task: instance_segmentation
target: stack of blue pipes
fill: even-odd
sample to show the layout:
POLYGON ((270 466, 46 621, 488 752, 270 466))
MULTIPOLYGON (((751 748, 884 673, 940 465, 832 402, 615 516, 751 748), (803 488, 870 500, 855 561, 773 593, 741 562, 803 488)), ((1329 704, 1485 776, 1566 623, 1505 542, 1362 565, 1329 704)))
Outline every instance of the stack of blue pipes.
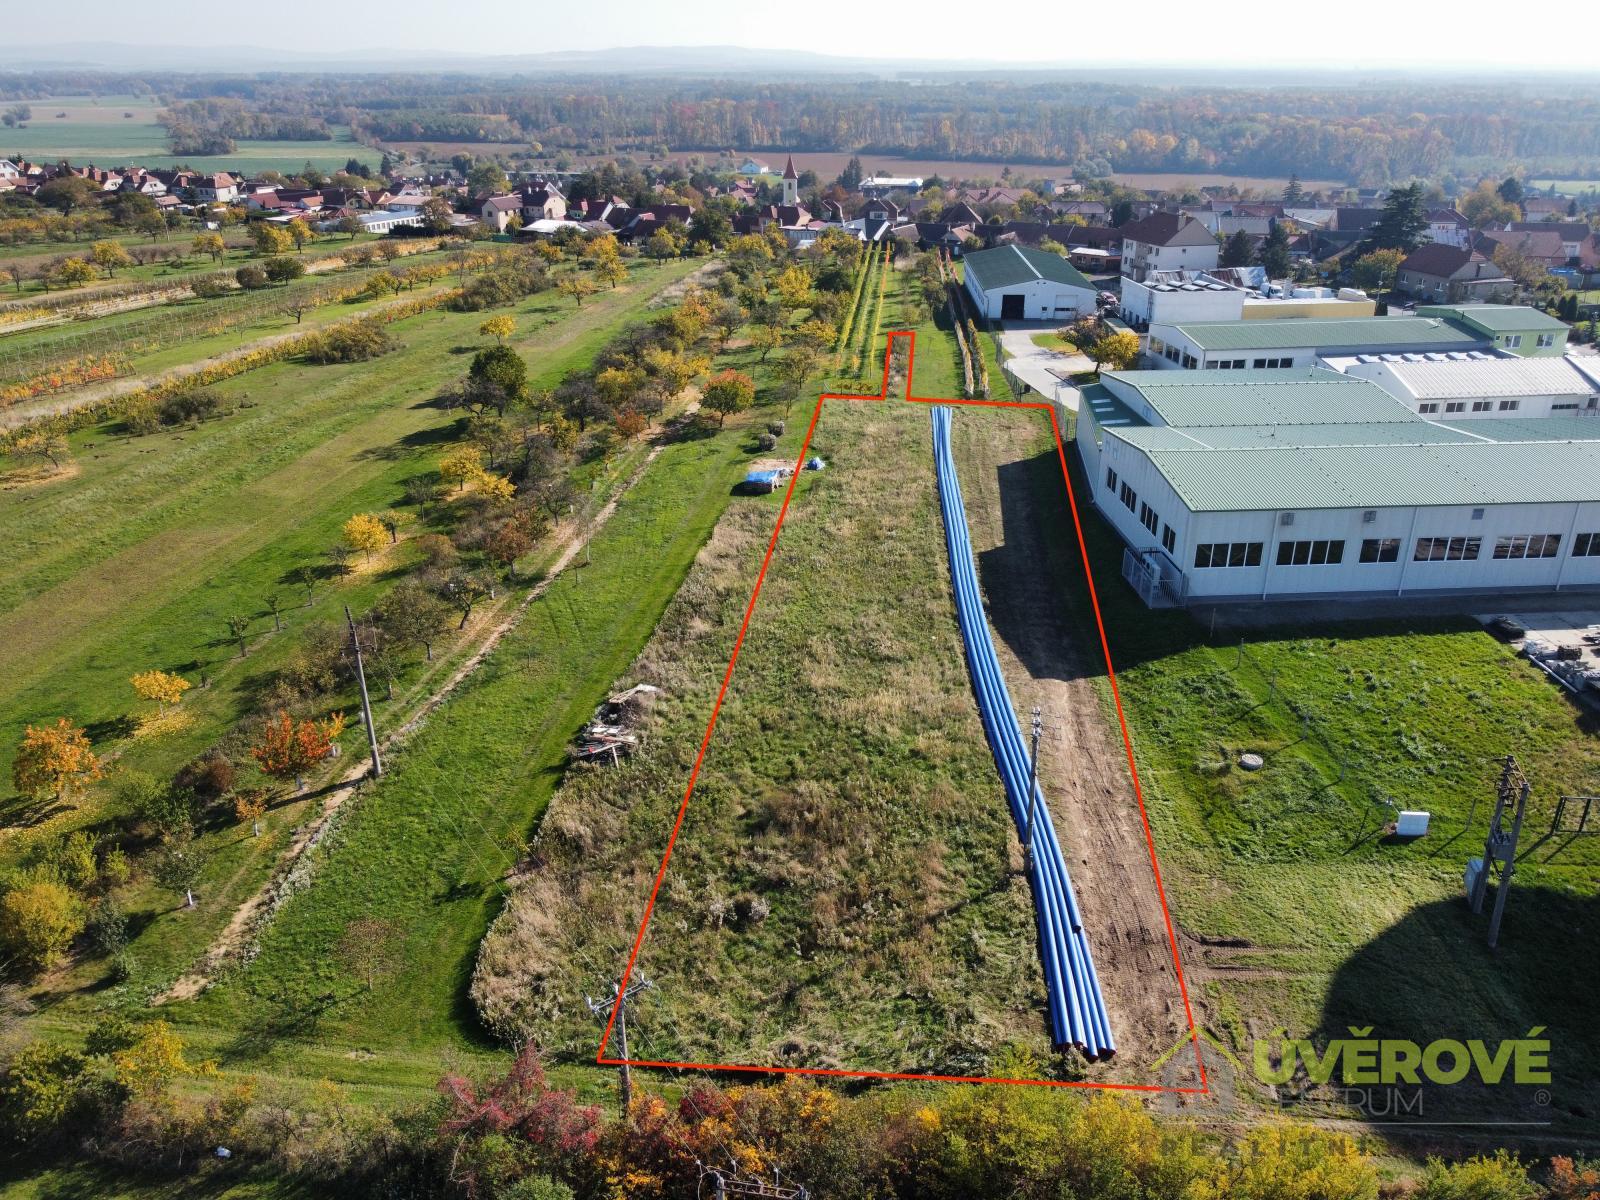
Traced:
POLYGON ((960 485, 951 449, 952 409, 936 405, 932 411, 933 451, 956 610, 977 705, 1019 835, 1026 841, 1030 808, 1035 812, 1029 872, 1037 919, 1053 1036, 1057 1046, 1075 1046, 1090 1060, 1108 1059, 1115 1053, 1115 1044, 1086 932, 1050 814, 1041 792, 1035 805, 1029 804, 1038 788, 1029 755, 994 648, 980 592, 960 485))

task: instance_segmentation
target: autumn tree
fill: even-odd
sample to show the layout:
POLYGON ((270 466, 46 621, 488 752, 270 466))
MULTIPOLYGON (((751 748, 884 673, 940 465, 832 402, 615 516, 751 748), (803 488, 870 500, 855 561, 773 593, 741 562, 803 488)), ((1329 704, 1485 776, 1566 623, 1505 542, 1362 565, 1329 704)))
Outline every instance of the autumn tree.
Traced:
POLYGON ((377 519, 389 535, 391 545, 398 542, 398 528, 412 520, 410 514, 396 509, 387 509, 377 515, 377 519))
POLYGON ((314 239, 314 234, 305 221, 299 217, 295 217, 288 222, 284 229, 297 252, 303 252, 304 245, 314 239))
POLYGON ((255 252, 258 256, 267 257, 287 253, 294 245, 292 237, 283 227, 259 221, 252 227, 251 236, 255 252))
POLYGON ((1137 334, 1125 330, 1106 333, 1094 341, 1087 349, 1087 354, 1101 369, 1126 370, 1137 362, 1140 352, 1140 342, 1137 334))
POLYGON ((90 255, 93 262, 106 271, 108 277, 114 277, 116 268, 134 266, 134 260, 123 245, 119 242, 111 240, 101 240, 93 243, 90 248, 90 255))
POLYGON ((1356 286, 1379 293, 1392 287, 1400 265, 1407 255, 1399 248, 1385 248, 1371 251, 1357 259, 1351 266, 1351 279, 1356 286))
POLYGON ((93 264, 83 258, 73 257, 64 260, 52 271, 50 277, 56 285, 69 288, 81 286, 96 279, 97 275, 93 264))
POLYGON ((497 562, 507 567, 510 578, 516 580, 516 561, 531 550, 533 543, 527 532, 515 521, 505 521, 490 537, 486 545, 489 555, 497 562))
POLYGON ((281 781, 293 778, 297 790, 303 790, 303 776, 307 770, 328 757, 335 741, 344 729, 344 715, 340 711, 324 722, 307 718, 296 722, 287 711, 280 710, 276 717, 264 724, 259 741, 250 750, 264 774, 281 781))
POLYGON ((256 790, 239 791, 235 796, 234 810, 236 819, 241 823, 250 822, 252 829, 252 836, 260 836, 260 822, 266 811, 266 793, 256 790))
POLYGON ((466 483, 483 473, 483 465, 481 455, 477 448, 470 446, 462 446, 453 451, 442 459, 439 466, 439 474, 446 484, 455 484, 459 490, 464 490, 466 483))
POLYGON ((502 346, 507 337, 511 336, 515 329, 515 323, 513 317, 507 314, 499 314, 486 319, 479 327, 479 333, 488 336, 494 336, 502 346))
POLYGON ((207 255, 215 262, 219 261, 226 252, 226 245, 221 235, 214 232, 208 232, 197 235, 191 242, 191 248, 194 253, 207 255))
POLYGON ((752 348, 760 351, 758 361, 765 362, 771 351, 784 344, 784 332, 776 326, 761 324, 750 326, 749 341, 752 348))
POLYGON ((9 956, 26 969, 37 972, 49 969, 60 961, 85 924, 84 906, 72 890, 62 883, 49 879, 39 879, 8 890, 0 900, 0 944, 9 956))
POLYGON ((605 284, 613 289, 620 283, 625 281, 628 273, 625 265, 619 258, 611 258, 597 262, 594 267, 594 276, 597 282, 605 284))
POLYGON ((361 552, 366 560, 370 561, 372 554, 383 547, 387 542, 386 531, 382 522, 375 516, 365 513, 358 513, 349 518, 342 527, 342 535, 346 543, 354 550, 361 552))
POLYGON ((102 766, 93 752, 85 730, 60 717, 53 726, 27 727, 12 765, 12 781, 18 793, 32 799, 63 799, 78 787, 103 777, 102 766))
POLYGON ((180 703, 184 693, 193 686, 183 677, 157 669, 153 669, 132 675, 130 681, 137 695, 142 699, 163 705, 174 706, 180 703))
POLYGON ((729 368, 714 376, 707 382, 702 395, 702 406, 718 415, 719 427, 724 423, 727 415, 745 411, 753 406, 755 398, 755 382, 747 375, 729 368))
POLYGON ((652 258, 662 261, 680 256, 686 244, 682 236, 669 226, 664 225, 652 234, 646 243, 645 252, 652 258))
POLYGON ((14 458, 31 459, 48 462, 53 470, 59 471, 71 452, 70 444, 63 434, 52 429, 45 428, 32 430, 14 436, 4 448, 5 453, 14 458))
POLYGON ((581 308, 584 299, 598 291, 598 285, 591 280, 578 275, 569 275, 561 280, 557 286, 558 292, 575 300, 577 307, 581 308))

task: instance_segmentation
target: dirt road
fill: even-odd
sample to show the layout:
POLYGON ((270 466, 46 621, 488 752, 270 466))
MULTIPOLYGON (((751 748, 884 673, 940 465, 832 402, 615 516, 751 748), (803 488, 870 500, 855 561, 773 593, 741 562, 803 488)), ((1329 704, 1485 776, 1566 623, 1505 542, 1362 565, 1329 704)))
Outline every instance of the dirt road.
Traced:
POLYGON ((1096 632, 1079 627, 1065 601, 1065 588, 1082 580, 1080 552, 1043 506, 1068 503, 1055 454, 1042 442, 1042 415, 1011 410, 958 409, 952 433, 971 534, 998 654, 1024 731, 1033 705, 1041 707, 1044 725, 1039 771, 1082 909, 1119 1048, 1115 1075, 1129 1082, 1197 1084, 1192 1052, 1183 1049, 1158 1076, 1152 1064, 1189 1033, 1149 848, 1122 739, 1102 690, 1106 667, 1096 632))

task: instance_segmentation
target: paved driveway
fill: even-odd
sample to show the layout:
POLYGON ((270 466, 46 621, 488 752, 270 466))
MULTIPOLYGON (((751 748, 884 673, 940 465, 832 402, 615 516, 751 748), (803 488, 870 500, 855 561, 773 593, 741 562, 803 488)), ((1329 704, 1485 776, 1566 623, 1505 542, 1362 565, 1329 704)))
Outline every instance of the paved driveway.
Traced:
POLYGON ((1039 347, 1031 341, 1035 334, 1052 331, 1060 326, 1053 323, 1034 322, 1030 323, 1012 323, 1002 326, 999 339, 1006 355, 1005 367, 1015 379, 1048 397, 1059 398, 1072 412, 1077 410, 1077 392, 1067 381, 1072 374, 1094 370, 1094 363, 1082 354, 1068 354, 1039 347))

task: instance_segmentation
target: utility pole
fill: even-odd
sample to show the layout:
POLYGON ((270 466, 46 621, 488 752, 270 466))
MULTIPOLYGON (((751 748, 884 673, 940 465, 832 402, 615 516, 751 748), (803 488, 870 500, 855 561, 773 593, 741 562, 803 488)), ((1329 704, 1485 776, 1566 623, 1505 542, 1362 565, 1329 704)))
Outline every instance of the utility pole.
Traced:
POLYGON ((345 604, 344 608, 351 637, 358 679, 364 724, 366 728, 372 765, 371 772, 374 778, 381 777, 382 767, 366 682, 362 654, 358 636, 349 607, 345 604))
POLYGON ((598 1000, 585 996, 586 1003, 597 1020, 604 1023, 614 1006, 616 1012, 615 1033, 617 1038, 619 1066, 619 1100, 624 1120, 628 1119, 631 1108, 632 1089, 627 1040, 626 1005, 644 991, 654 986, 640 970, 637 976, 619 996, 614 985, 612 1000, 598 1000))
POLYGON ((1497 800, 1485 846, 1481 867, 1470 898, 1472 913, 1481 913, 1491 871, 1498 867, 1496 897, 1488 932, 1487 944, 1491 949, 1495 948, 1514 870, 1518 842, 1531 787, 1513 755, 1506 755, 1497 791, 1497 800), (1502 823, 1507 806, 1514 807, 1511 830, 1507 831, 1502 823))
POLYGON ((1037 705, 1032 708, 1031 744, 1029 788, 1029 806, 1024 839, 1025 861, 1027 867, 1032 868, 1034 854, 1034 834, 1039 792, 1037 785, 1038 748, 1042 729, 1041 709, 1037 705))

